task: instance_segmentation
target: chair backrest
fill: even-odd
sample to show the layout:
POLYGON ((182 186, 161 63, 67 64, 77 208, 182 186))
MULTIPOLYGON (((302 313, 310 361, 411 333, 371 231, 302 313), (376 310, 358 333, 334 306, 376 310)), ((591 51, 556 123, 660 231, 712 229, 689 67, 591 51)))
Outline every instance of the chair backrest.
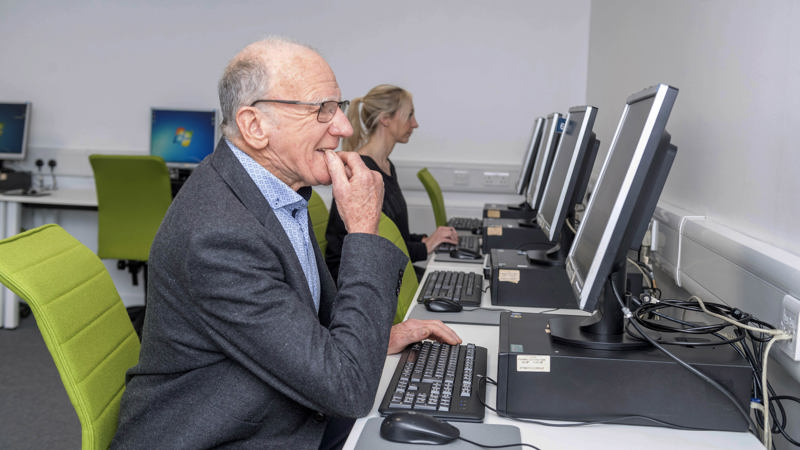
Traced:
POLYGON ((418 171, 417 176, 425 188, 432 204, 436 226, 445 226, 447 223, 447 216, 441 189, 437 181, 428 170, 426 167, 418 171))
POLYGON ((169 171, 163 159, 157 156, 143 155, 101 155, 96 154, 88 156, 94 173, 98 204, 98 257, 105 259, 147 261, 152 242, 172 199, 169 171))
POLYGON ((104 449, 108 447, 116 431, 120 401, 125 385, 125 372, 137 363, 140 344, 123 303, 104 265, 94 253, 57 225, 49 224, 0 241, 0 281, 24 300, 31 308, 44 341, 52 356, 68 395, 76 411, 81 424, 83 449, 104 449))
MULTIPOLYGON (((409 259, 405 269, 398 298, 398 303, 394 321, 394 325, 403 321, 418 288, 419 284, 413 265, 409 259)), ((399 230, 392 220, 382 212, 379 224, 379 235, 389 240, 397 246, 408 257, 409 253, 405 242, 399 230)))
POLYGON ((308 202, 308 208, 314 233, 315 236, 322 255, 325 255, 327 241, 325 235, 329 217, 328 209, 320 195, 315 191, 312 190, 311 196, 308 202))

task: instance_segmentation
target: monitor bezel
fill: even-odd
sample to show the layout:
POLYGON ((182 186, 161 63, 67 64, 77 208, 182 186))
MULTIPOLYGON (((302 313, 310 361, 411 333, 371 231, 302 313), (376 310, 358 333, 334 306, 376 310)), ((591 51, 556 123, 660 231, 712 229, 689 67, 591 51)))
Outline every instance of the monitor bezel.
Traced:
POLYGON ((577 231, 574 242, 567 257, 566 270, 580 309, 593 312, 598 303, 600 294, 620 252, 620 246, 630 244, 623 241, 639 196, 630 193, 641 191, 652 160, 658 148, 677 94, 677 89, 664 84, 660 84, 631 95, 627 101, 596 184, 595 191, 603 188, 606 172, 615 152, 617 143, 632 105, 638 102, 653 98, 653 103, 650 108, 620 189, 615 198, 609 217, 585 275, 579 272, 575 254, 577 249, 583 244, 586 221, 597 207, 596 202, 598 195, 591 196, 582 222, 577 231))
POLYGON ((31 120, 32 104, 31 102, 0 102, 0 107, 5 106, 18 106, 25 105, 25 117, 23 125, 23 129, 21 147, 21 152, 6 152, 0 151, 0 161, 23 161, 27 157, 28 149, 29 132, 31 120))
MULTIPOLYGON (((153 137, 153 125, 152 121, 154 112, 158 111, 175 112, 186 113, 184 112, 197 113, 212 113, 214 120, 212 146, 211 152, 213 152, 219 137, 218 133, 220 121, 220 115, 217 109, 213 108, 207 109, 179 108, 164 107, 151 107, 149 118, 149 145, 148 154, 153 155, 152 143, 153 137)), ((167 167, 175 169, 195 169, 199 164, 199 162, 182 162, 170 161, 164 160, 167 167)))
POLYGON ((545 121, 545 117, 537 117, 534 123, 528 147, 524 156, 518 180, 517 179, 516 190, 517 195, 521 195, 524 194, 529 183, 535 159, 539 146, 543 132, 545 121))
POLYGON ((577 180, 576 176, 580 169, 579 162, 583 162, 591 136, 598 109, 599 108, 589 105, 571 107, 566 117, 565 127, 554 156, 550 171, 537 212, 537 223, 549 241, 556 241, 571 202, 576 185, 577 180), (573 115, 579 113, 583 113, 583 117, 580 123, 575 145, 572 149, 568 149, 561 145, 565 142, 564 135, 573 115), (554 177, 553 169, 563 152, 571 151, 566 174, 562 177, 554 177), (552 198, 556 204, 552 211, 543 211, 546 204, 552 198))
POLYGON ((537 152, 526 194, 526 201, 532 210, 536 210, 541 197, 541 193, 544 186, 545 173, 549 173, 549 166, 552 162, 552 157, 559 135, 558 127, 562 114, 555 112, 550 114, 546 117, 545 128, 546 135, 544 135, 537 152))

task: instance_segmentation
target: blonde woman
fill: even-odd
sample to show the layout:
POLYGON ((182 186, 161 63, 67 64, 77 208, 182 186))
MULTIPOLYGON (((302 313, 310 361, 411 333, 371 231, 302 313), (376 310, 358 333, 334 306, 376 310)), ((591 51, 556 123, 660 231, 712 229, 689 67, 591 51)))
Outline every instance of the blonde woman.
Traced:
MULTIPOLYGON (((354 133, 343 141, 343 150, 357 152, 368 167, 381 173, 384 184, 384 197, 382 210, 398 227, 407 245, 411 261, 423 260, 441 243, 458 244, 458 237, 455 229, 451 227, 439 227, 429 236, 409 233, 409 227, 407 206, 398 182, 396 171, 389 157, 397 143, 407 143, 418 124, 414 115, 414 107, 411 94, 404 89, 393 85, 383 84, 373 88, 364 96, 353 99, 347 114, 353 127, 354 133)), ((343 239, 347 232, 339 215, 334 198, 330 210, 330 217, 326 233, 327 242, 326 261, 332 275, 337 279, 343 239)))

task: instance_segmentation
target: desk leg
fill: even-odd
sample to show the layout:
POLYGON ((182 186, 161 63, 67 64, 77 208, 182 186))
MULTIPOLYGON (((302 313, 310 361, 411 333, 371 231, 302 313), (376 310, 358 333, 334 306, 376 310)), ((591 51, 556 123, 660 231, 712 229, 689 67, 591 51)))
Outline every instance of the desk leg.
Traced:
MULTIPOLYGON (((21 205, 17 202, 0 202, 0 236, 4 239, 19 233, 21 222, 21 205)), ((19 321, 19 300, 17 296, 4 286, 0 290, 0 298, 2 306, 0 310, 0 326, 9 329, 17 328, 19 321)))

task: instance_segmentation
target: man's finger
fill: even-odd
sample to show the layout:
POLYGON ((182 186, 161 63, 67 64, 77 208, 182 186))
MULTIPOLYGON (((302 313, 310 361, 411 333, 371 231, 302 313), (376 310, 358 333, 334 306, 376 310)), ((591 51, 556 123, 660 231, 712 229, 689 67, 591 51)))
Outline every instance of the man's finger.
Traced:
POLYGON ((329 173, 333 184, 346 184, 349 178, 345 167, 339 156, 333 150, 325 150, 325 156, 329 173))

